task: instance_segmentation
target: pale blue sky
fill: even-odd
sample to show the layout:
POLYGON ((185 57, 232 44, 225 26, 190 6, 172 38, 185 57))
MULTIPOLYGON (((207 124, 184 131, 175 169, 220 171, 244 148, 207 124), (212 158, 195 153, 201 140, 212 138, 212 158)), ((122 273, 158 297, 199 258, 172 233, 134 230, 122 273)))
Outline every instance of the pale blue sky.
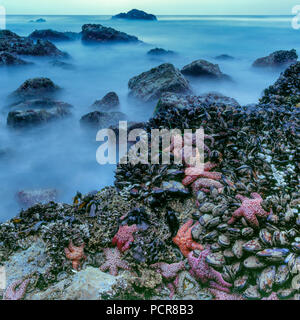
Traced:
POLYGON ((300 0, 0 0, 0 4, 6 8, 7 14, 99 14, 114 14, 136 8, 159 15, 160 14, 255 14, 270 15, 291 14, 292 7, 300 3, 300 0))

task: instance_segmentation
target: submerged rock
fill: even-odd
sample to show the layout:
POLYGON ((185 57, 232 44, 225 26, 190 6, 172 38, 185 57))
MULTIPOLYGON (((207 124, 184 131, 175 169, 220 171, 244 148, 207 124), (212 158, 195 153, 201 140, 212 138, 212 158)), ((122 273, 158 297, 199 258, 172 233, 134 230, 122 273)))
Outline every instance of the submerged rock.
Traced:
POLYGON ((178 69, 175 68, 173 64, 166 63, 159 66, 141 74, 131 79, 130 80, 128 85, 130 90, 130 95, 134 97, 142 100, 145 102, 152 101, 159 98, 163 92, 186 93, 192 92, 189 83, 183 76, 178 69))
POLYGON ((17 129, 28 128, 39 125, 45 124, 51 121, 61 119, 71 115, 71 112, 66 108, 62 108, 58 107, 47 110, 30 110, 20 111, 20 110, 9 112, 7 119, 7 125, 12 128, 17 129))
POLYGON ((147 52, 148 55, 155 56, 165 56, 174 55, 175 53, 175 52, 170 50, 166 50, 162 48, 154 48, 147 52))
POLYGON ((291 64, 297 62, 298 56, 295 49, 293 49, 289 51, 288 50, 284 50, 276 51, 272 53, 268 56, 257 59, 253 64, 253 67, 269 67, 273 68, 276 67, 280 67, 291 64))
POLYGON ((86 24, 82 26, 82 41, 88 43, 95 43, 118 42, 139 42, 138 38, 134 36, 129 35, 123 32, 118 31, 112 28, 103 26, 100 24, 86 24))
POLYGON ((233 60, 235 59, 234 57, 227 54, 222 54, 220 55, 215 57, 216 60, 220 60, 225 61, 233 60))
POLYGON ((1 52, 0 55, 0 66, 14 66, 27 65, 32 64, 16 57, 15 55, 5 52, 1 52))
POLYGON ((69 63, 64 62, 59 60, 52 60, 54 61, 50 61, 49 63, 51 66, 60 68, 66 70, 74 70, 75 68, 75 66, 69 63))
POLYGON ((157 105, 155 110, 155 114, 160 112, 165 111, 169 108, 173 108, 184 109, 189 107, 192 105, 195 107, 205 104, 206 105, 228 105, 238 107, 240 106, 238 102, 234 99, 223 95, 219 93, 211 92, 213 93, 208 93, 198 96, 181 95, 167 92, 168 93, 163 93, 157 105))
POLYGON ((183 67, 184 68, 180 71, 185 75, 197 77, 205 77, 222 80, 228 80, 231 78, 223 73, 222 73, 219 67, 219 65, 210 63, 210 62, 200 59, 202 60, 197 60, 183 67))
POLYGON ((31 39, 25 37, 21 37, 14 33, 8 30, 0 30, 0 51, 8 53, 22 55, 41 56, 45 56, 66 57, 67 54, 59 50, 55 45, 48 41, 38 40, 35 42, 31 39))
POLYGON ((60 32, 50 29, 47 29, 43 30, 36 30, 29 35, 29 38, 37 40, 38 39, 53 41, 66 41, 75 40, 80 38, 80 34, 73 32, 60 32))
POLYGON ((33 79, 29 79, 24 82, 16 91, 12 93, 11 97, 14 97, 22 100, 34 98, 38 98, 38 99, 47 97, 47 98, 51 97, 60 90, 60 86, 59 88, 51 79, 47 78, 35 78, 33 79))
POLYGON ((22 101, 21 103, 17 103, 10 106, 11 108, 15 110, 34 109, 44 109, 59 108, 57 107, 64 108, 72 108, 73 106, 67 103, 61 101, 57 101, 49 99, 34 99, 30 100, 22 101))
POLYGON ((114 92, 110 92, 107 94, 100 100, 95 101, 92 107, 103 109, 103 111, 118 107, 120 104, 119 98, 117 94, 114 92))
POLYGON ((152 14, 149 14, 143 11, 135 9, 133 9, 126 13, 121 13, 116 15, 111 18, 114 19, 119 19, 136 20, 157 20, 156 16, 152 14))
POLYGON ((120 112, 104 112, 94 111, 83 116, 80 121, 81 125, 85 127, 101 129, 102 128, 107 128, 111 126, 117 126, 119 123, 119 121, 126 120, 127 118, 125 114, 120 112))

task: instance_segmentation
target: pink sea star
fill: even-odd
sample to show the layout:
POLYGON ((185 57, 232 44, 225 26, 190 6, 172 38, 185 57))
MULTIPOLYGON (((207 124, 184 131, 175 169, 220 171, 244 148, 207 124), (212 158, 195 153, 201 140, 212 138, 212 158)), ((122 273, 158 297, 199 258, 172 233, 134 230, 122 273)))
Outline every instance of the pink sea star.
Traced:
POLYGON ((195 181, 200 177, 214 180, 219 180, 222 178, 222 174, 218 172, 208 172, 217 166, 218 165, 210 162, 208 162, 204 164, 204 171, 198 171, 200 170, 196 167, 189 167, 185 169, 185 175, 186 175, 182 182, 183 186, 187 186, 189 185, 195 181))
POLYGON ((82 244, 82 245, 78 247, 74 246, 74 245, 71 240, 68 247, 64 249, 67 259, 71 260, 72 262, 72 266, 74 270, 79 270, 80 263, 82 259, 86 260, 86 256, 84 254, 84 250, 85 244, 82 244))
POLYGON ((208 265, 206 261, 206 257, 210 254, 210 249, 206 249, 200 253, 198 258, 194 256, 193 252, 190 252, 188 256, 188 261, 191 267, 190 273, 196 280, 200 280, 203 285, 209 282, 210 287, 229 293, 230 291, 229 289, 232 285, 224 280, 221 274, 208 265))
POLYGON ((30 279, 25 279, 27 280, 18 280, 13 282, 6 290, 4 296, 3 300, 20 300, 24 297, 26 293, 27 287, 30 281, 30 279), (17 288, 18 286, 18 290, 17 288))
POLYGON ((120 251, 116 248, 116 249, 105 248, 104 251, 106 261, 102 266, 101 264, 100 269, 103 273, 104 272, 108 270, 111 275, 116 276, 118 275, 118 269, 120 268, 126 270, 130 270, 130 267, 127 262, 126 262, 121 259, 121 255, 120 251))
POLYGON ((177 234, 173 239, 173 241, 179 248, 184 256, 187 257, 191 250, 203 250, 203 246, 192 239, 192 228, 199 224, 197 221, 197 223, 193 225, 193 220, 191 219, 182 226, 179 230, 177 234))
POLYGON ((114 237, 112 241, 113 246, 114 245, 117 245, 118 249, 122 252, 124 252, 129 249, 131 244, 134 240, 133 233, 137 231, 138 231, 138 229, 136 225, 128 226, 129 225, 125 225, 120 227, 118 232, 114 237))
POLYGON ((270 213, 266 212, 261 206, 261 204, 263 200, 261 196, 257 193, 252 193, 251 195, 253 199, 240 195, 237 195, 236 198, 242 201, 242 203, 241 207, 234 212, 232 218, 228 221, 228 225, 234 223, 237 218, 243 216, 252 226, 259 227, 259 223, 257 219, 257 216, 262 217, 267 217, 270 213))
POLYGON ((170 299, 172 299, 175 293, 176 289, 178 285, 178 272, 179 272, 185 269, 185 265, 183 261, 180 262, 171 264, 165 263, 163 263, 163 262, 150 265, 150 267, 154 269, 161 274, 164 279, 168 282, 167 285, 170 291, 170 299))

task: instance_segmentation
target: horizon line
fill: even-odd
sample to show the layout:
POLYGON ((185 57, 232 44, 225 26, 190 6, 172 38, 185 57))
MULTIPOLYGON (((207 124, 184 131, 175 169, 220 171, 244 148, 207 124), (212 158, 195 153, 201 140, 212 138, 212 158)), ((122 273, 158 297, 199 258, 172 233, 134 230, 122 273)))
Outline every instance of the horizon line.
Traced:
MULTIPOLYGON (((290 14, 174 14, 168 13, 170 14, 154 14, 157 16, 249 16, 278 16, 285 16, 289 17, 294 15, 290 14)), ((116 14, 83 14, 67 13, 61 14, 63 13, 53 14, 45 14, 41 13, 33 14, 35 13, 30 14, 26 13, 26 14, 19 13, 15 13, 13 14, 6 14, 6 16, 22 15, 23 16, 68 16, 72 15, 81 16, 113 16, 116 14)))

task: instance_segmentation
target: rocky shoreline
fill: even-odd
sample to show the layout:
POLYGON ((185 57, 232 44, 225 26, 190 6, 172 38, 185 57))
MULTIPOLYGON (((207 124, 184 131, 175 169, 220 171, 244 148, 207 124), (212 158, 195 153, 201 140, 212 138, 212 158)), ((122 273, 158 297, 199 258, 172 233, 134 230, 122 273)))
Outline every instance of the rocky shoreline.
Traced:
MULTIPOLYGON (((182 165, 175 164, 173 157, 170 165, 118 164, 115 174, 115 185, 83 195, 79 191, 74 197, 72 204, 55 203, 56 191, 19 193, 19 199, 26 209, 21 211, 18 216, 0 225, 0 263, 6 270, 8 288, 0 293, 3 300, 66 300, 132 299, 254 300, 300 299, 300 165, 299 161, 300 83, 300 64, 296 51, 277 51, 253 64, 257 67, 286 67, 275 83, 264 91, 262 98, 255 105, 241 106, 235 99, 213 92, 199 96, 193 95, 191 84, 194 78, 232 81, 218 66, 205 60, 197 60, 180 70, 170 63, 164 63, 129 80, 129 96, 143 102, 157 103, 153 117, 145 123, 131 123, 132 127, 143 128, 150 137, 151 129, 196 129, 203 127, 205 131, 205 165, 203 173, 192 174, 186 160, 182 165)), ((8 31, 0 31, 0 58, 4 65, 23 64, 20 55, 67 57, 50 41, 74 41, 80 39, 87 44, 105 43, 110 41, 140 43, 138 38, 101 25, 83 25, 81 35, 48 31, 36 32, 26 39, 8 31)), ((19 130, 56 121, 72 114, 72 105, 56 99, 62 89, 47 77, 27 80, 11 94, 7 124, 10 128, 19 130)), ((80 121, 82 126, 95 129, 111 126, 115 131, 118 121, 128 119, 118 108, 120 104, 118 94, 110 92, 91 106, 94 110, 83 116, 80 121)), ((171 53, 162 49, 154 49, 153 55, 171 53)))

